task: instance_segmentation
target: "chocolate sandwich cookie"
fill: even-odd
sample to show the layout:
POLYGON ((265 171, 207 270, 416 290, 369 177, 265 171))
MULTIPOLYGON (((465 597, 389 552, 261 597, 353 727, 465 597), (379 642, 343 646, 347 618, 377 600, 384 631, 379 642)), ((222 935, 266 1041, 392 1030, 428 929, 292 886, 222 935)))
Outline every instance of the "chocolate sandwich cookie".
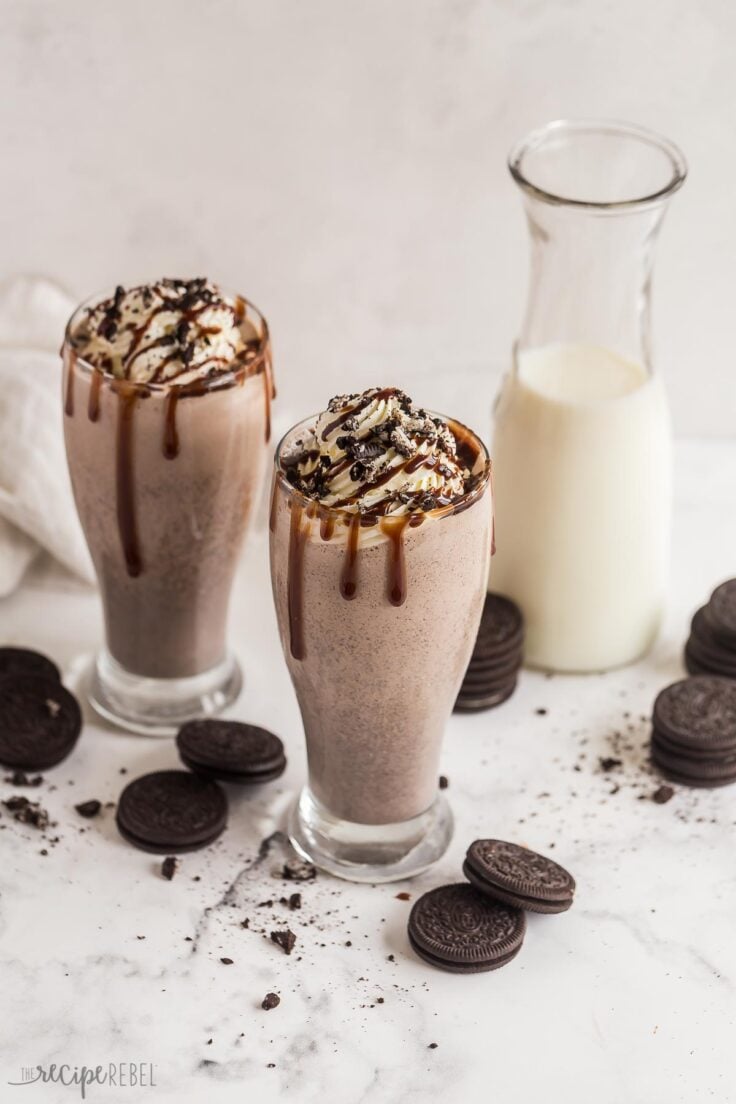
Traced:
POLYGON ((205 847, 216 840, 225 828, 227 819, 227 801, 224 791, 216 782, 186 771, 164 770, 151 773, 134 780, 127 785, 120 796, 116 814, 117 827, 123 837, 134 846, 146 851, 162 854, 176 854, 205 847))
POLYGON ((471 973, 497 969, 513 959, 522 946, 525 930, 525 914, 518 909, 491 901, 465 882, 438 887, 426 893, 415 902, 408 919, 408 935, 411 946, 420 957, 432 965, 454 972, 471 973))
POLYGON ((489 658, 480 657, 475 655, 471 656, 466 673, 466 678, 471 675, 483 676, 508 671, 518 671, 522 663, 522 648, 515 648, 502 656, 489 658))
POLYGON ((521 648, 523 641, 524 624, 522 614, 518 606, 510 599, 499 594, 489 592, 485 600, 479 629, 474 648, 473 659, 495 659, 521 648))
POLYGON ((691 654, 688 648, 686 646, 684 653, 684 666, 689 675, 694 677, 711 673, 708 669, 700 664, 691 654))
POLYGON ((725 582, 715 589, 711 596, 708 608, 709 617, 715 634, 728 646, 736 649, 736 579, 732 579, 725 582))
POLYGON ((454 707, 456 712, 473 712, 493 708, 509 698, 515 690, 518 672, 522 664, 523 620, 520 610, 512 600, 494 593, 490 593, 486 597, 480 627, 474 649, 454 707))
POLYGON ((572 905, 575 889, 575 881, 568 871, 552 860, 533 851, 510 842, 490 839, 473 841, 468 849, 462 871, 476 889, 494 899, 525 910, 542 913, 557 913, 565 911, 572 905))
POLYGON ((462 687, 457 697, 454 706, 454 711, 459 713, 484 711, 496 707, 510 698, 513 694, 517 684, 517 680, 515 677, 500 687, 487 689, 483 692, 476 690, 465 691, 462 687))
POLYGON ((82 719, 78 702, 56 677, 26 674, 0 679, 0 764, 15 769, 36 771, 45 770, 58 764, 73 750, 81 731, 82 719))
POLYGON ((672 742, 686 751, 691 748, 703 748, 712 752, 736 751, 736 682, 722 677, 709 675, 693 677, 678 681, 662 690, 655 700, 653 712, 653 727, 672 742))
POLYGON ((736 647, 730 647, 722 642, 713 629, 708 607, 703 607, 695 613, 691 623, 691 630, 685 651, 685 659, 687 667, 700 668, 707 672, 736 679, 736 647))
POLYGON ((286 758, 282 741, 272 733, 260 727, 235 721, 212 719, 202 719, 186 723, 179 731, 176 738, 177 747, 183 763, 197 774, 227 782, 246 784, 267 782, 279 777, 286 769, 286 758))
POLYGON ((10 676, 35 675, 44 677, 48 679, 60 681, 61 677, 58 667, 45 655, 29 649, 17 647, 0 647, 0 680, 10 676))
POLYGON ((478 688, 485 690, 495 687, 504 686, 515 679, 519 672, 519 663, 510 667, 490 668, 486 671, 467 670, 465 679, 463 678, 461 687, 463 691, 478 688))
POLYGON ((708 757, 702 755, 692 756, 674 753, 654 737, 651 746, 652 761, 661 773, 673 780, 692 787, 702 787, 711 788, 728 785, 736 781, 736 755, 708 757))
POLYGON ((696 638, 691 636, 686 645, 684 653, 685 666, 690 674, 712 674, 736 680, 736 654, 732 658, 727 654, 720 657, 702 645, 696 638))
POLYGON ((685 747, 673 741, 653 726, 651 734, 651 745, 656 746, 665 752, 675 755, 685 755, 690 759, 711 761, 715 759, 720 761, 723 757, 728 757, 735 753, 728 751, 714 751, 706 745, 685 747))

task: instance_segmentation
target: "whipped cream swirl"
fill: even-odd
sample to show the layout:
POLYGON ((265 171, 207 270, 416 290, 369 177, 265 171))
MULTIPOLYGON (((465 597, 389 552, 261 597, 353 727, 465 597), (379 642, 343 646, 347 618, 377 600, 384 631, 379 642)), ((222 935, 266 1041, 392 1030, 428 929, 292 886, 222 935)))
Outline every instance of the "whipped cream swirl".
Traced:
POLYGON ((247 317, 245 300, 227 298, 216 285, 203 278, 188 280, 168 279, 127 289, 118 285, 113 296, 87 309, 72 336, 72 343, 79 356, 94 367, 114 377, 144 383, 183 385, 233 372, 257 358, 262 348, 262 337, 247 317))
POLYGON ((431 510, 448 504, 465 494, 471 482, 471 474, 458 456, 456 437, 442 419, 415 408, 406 394, 395 388, 374 388, 359 394, 337 396, 331 400, 327 410, 319 416, 313 429, 296 443, 290 456, 283 458, 287 479, 304 494, 328 506, 371 515, 398 515, 431 510))

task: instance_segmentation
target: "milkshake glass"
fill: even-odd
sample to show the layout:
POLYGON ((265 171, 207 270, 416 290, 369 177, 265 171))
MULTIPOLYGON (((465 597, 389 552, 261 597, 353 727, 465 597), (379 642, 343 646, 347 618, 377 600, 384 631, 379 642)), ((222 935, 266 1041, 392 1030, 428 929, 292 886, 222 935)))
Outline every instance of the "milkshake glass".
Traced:
POLYGON ((419 873, 443 854, 452 836, 452 812, 437 787, 442 736, 472 651, 484 602, 489 565, 492 517, 490 462, 485 446, 468 428, 446 419, 472 476, 466 493, 432 509, 389 516, 373 511, 351 512, 309 498, 290 482, 288 458, 315 420, 310 419, 289 431, 277 450, 270 517, 272 583, 283 648, 303 717, 310 775, 291 816, 290 836, 298 852, 336 875, 359 881, 390 881, 419 873))
POLYGON ((98 577, 105 619, 106 643, 95 662, 90 691, 91 704, 102 716, 128 729, 154 735, 171 735, 185 719, 218 712, 238 695, 242 681, 239 665, 225 644, 229 597, 242 541, 262 487, 270 428, 270 406, 273 395, 268 327, 260 314, 241 297, 230 297, 241 348, 236 356, 199 354, 199 330, 219 355, 222 325, 203 325, 202 318, 219 323, 220 299, 202 305, 197 296, 205 281, 161 282, 173 285, 172 301, 151 310, 158 328, 147 340, 148 358, 165 348, 168 365, 179 352, 187 362, 169 376, 159 367, 151 379, 120 376, 120 365, 109 360, 110 371, 86 360, 83 354, 90 318, 107 317, 99 303, 115 303, 111 296, 83 304, 70 319, 64 342, 64 420, 67 455, 76 504, 98 577), (184 339, 178 346, 172 332, 184 339))

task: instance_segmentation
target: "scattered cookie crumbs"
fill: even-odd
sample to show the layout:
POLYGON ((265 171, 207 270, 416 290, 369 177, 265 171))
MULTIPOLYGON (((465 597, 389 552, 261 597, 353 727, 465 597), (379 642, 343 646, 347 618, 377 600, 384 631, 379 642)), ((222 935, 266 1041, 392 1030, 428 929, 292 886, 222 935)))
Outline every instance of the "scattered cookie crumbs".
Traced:
POLYGON ((261 1008, 267 1011, 274 1009, 280 1004, 280 997, 276 994, 272 992, 268 992, 261 1002, 261 1008))
POLYGON ((23 795, 14 795, 2 802, 5 808, 14 815, 14 819, 18 822, 28 824, 40 830, 46 829, 51 822, 47 811, 41 807, 39 803, 31 801, 23 795))
POLYGON ((178 867, 178 860, 173 856, 167 856, 163 861, 161 865, 161 873, 162 877, 171 882, 177 871, 178 867))
POLYGON ((301 881, 308 881, 316 879, 317 875, 317 870, 314 864, 297 859, 291 859, 284 863, 282 869, 281 876, 284 880, 301 881))
POLYGON ((15 770, 12 774, 4 777, 5 782, 17 787, 37 787, 41 785, 44 780, 43 776, 39 774, 32 777, 22 770, 15 770))
POLYGON ((289 929, 279 930, 270 932, 270 937, 271 941, 280 946, 287 955, 290 955, 296 943, 296 935, 289 929))
POLYGON ((98 815, 102 807, 100 800, 92 799, 81 803, 74 806, 77 813, 84 818, 90 819, 98 815))

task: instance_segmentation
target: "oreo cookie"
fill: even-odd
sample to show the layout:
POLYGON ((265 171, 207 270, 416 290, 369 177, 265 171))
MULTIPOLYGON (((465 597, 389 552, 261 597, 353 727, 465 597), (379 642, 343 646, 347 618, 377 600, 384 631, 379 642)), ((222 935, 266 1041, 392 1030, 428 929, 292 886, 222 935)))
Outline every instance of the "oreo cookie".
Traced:
POLYGON ((62 681, 58 667, 47 657, 40 653, 29 649, 17 647, 0 647, 0 680, 12 676, 34 675, 44 677, 50 680, 62 681))
POLYGON ((736 647, 729 647, 723 643, 713 630, 711 616, 707 606, 696 611, 691 623, 691 632, 685 648, 685 661, 688 669, 694 668, 698 673, 705 672, 717 674, 736 679, 736 647))
POLYGON ((480 663, 471 660, 463 680, 463 686, 474 682, 479 683, 491 681, 500 682, 517 674, 522 662, 522 653, 518 650, 502 661, 484 661, 480 663))
POLYGON ((193 771, 205 777, 227 782, 244 784, 263 783, 278 778, 286 769, 286 759, 282 741, 272 733, 260 727, 235 721, 212 719, 202 719, 186 723, 179 731, 176 738, 177 747, 183 763, 193 771))
POLYGON ((507 700, 514 692, 523 658, 523 617, 517 605, 510 599, 496 593, 489 593, 486 597, 480 627, 472 655, 454 707, 456 712, 475 712, 492 708, 507 700))
POLYGON ((468 849, 462 871, 473 886, 487 896, 520 909, 542 913, 560 913, 570 908, 574 899, 575 882, 571 874, 556 862, 531 850, 509 842, 491 839, 481 839, 473 842, 468 849))
POLYGON ((709 601, 708 609, 713 629, 716 635, 727 645, 736 649, 736 579, 732 579, 725 582, 715 589, 709 601))
POLYGON ((736 580, 731 580, 716 588, 707 605, 698 609, 692 619, 690 634, 685 649, 684 658, 686 669, 693 675, 709 673, 736 680, 736 580))
POLYGON ((474 658, 498 658, 521 648, 523 641, 524 625, 522 613, 519 608, 511 599, 497 593, 489 592, 486 597, 474 650, 474 658))
POLYGON ((128 842, 145 851, 167 855, 197 850, 214 842, 224 830, 227 820, 227 801, 224 791, 216 782, 186 771, 174 770, 162 770, 145 775, 130 782, 120 795, 116 813, 116 821, 119 832, 128 842))
POLYGON ((517 684, 518 679, 514 678, 500 687, 488 688, 481 692, 479 688, 474 690, 462 688, 455 702, 454 711, 459 713, 484 711, 498 706, 510 698, 514 692, 517 684))
POLYGON ((415 902, 408 919, 408 935, 410 944, 419 957, 434 966, 457 973, 472 973, 497 969, 512 960, 521 948, 525 932, 525 916, 521 910, 489 900, 466 882, 438 887, 426 893, 415 902))
POLYGON ((736 683, 729 679, 710 675, 693 677, 679 681, 665 688, 656 698, 653 711, 653 726, 674 744, 684 749, 701 748, 713 753, 722 752, 736 752, 736 683))
POLYGON ((698 787, 714 787, 736 782, 736 682, 727 678, 699 675, 676 683, 662 691, 655 700, 651 741, 651 756, 653 764, 666 777, 686 785, 698 787))
POLYGON ((0 763, 13 769, 39 771, 51 768, 67 757, 74 747, 80 734, 82 723, 81 711, 77 700, 56 678, 43 675, 19 674, 0 679, 0 763))
POLYGON ((652 740, 651 749, 652 762, 666 776, 674 780, 690 786, 711 788, 730 784, 736 781, 736 754, 705 757, 702 753, 694 756, 675 753, 654 736, 652 740))

